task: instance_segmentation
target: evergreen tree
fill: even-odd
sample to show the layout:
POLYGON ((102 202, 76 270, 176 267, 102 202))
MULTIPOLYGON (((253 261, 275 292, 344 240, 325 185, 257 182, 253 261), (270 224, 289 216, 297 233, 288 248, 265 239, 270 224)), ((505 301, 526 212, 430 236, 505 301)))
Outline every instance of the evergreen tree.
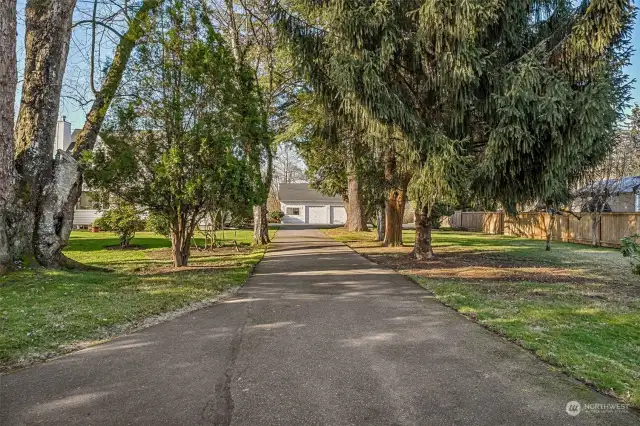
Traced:
POLYGON ((297 95, 297 101, 290 111, 290 125, 287 131, 281 135, 279 139, 294 142, 307 166, 307 177, 312 187, 329 196, 339 195, 343 200, 347 216, 345 228, 353 232, 368 230, 367 223, 380 201, 379 195, 384 191, 380 156, 373 147, 375 136, 366 132, 366 129, 342 114, 340 110, 322 102, 313 92, 304 92, 297 95))
POLYGON ((286 44, 277 36, 273 22, 272 16, 276 0, 225 0, 221 2, 207 2, 207 14, 224 30, 223 34, 228 40, 237 64, 243 66, 252 71, 253 87, 257 88, 262 124, 266 131, 262 136, 262 142, 260 146, 262 175, 262 196, 257 200, 253 210, 254 233, 252 242, 259 245, 269 243, 267 215, 267 201, 273 178, 273 158, 277 148, 277 137, 287 125, 287 111, 295 92, 299 86, 299 81, 293 72, 292 57, 286 44))
POLYGON ((422 168, 455 143, 462 158, 473 155, 478 166, 469 172, 474 192, 487 199, 500 201, 512 214, 518 204, 545 198, 558 188, 558 182, 574 181, 586 167, 597 162, 610 147, 616 122, 628 97, 628 79, 622 72, 630 57, 629 35, 635 12, 629 0, 585 0, 576 4, 571 0, 489 1, 383 0, 324 1, 296 0, 278 14, 281 30, 291 41, 302 69, 315 90, 329 97, 338 93, 342 109, 370 127, 396 125, 416 149, 422 168))

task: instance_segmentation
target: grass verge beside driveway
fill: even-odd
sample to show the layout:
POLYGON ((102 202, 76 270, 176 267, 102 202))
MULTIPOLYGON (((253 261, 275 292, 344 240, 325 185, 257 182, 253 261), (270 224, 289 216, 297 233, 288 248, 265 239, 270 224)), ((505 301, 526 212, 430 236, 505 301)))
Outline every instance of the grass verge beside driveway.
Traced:
POLYGON ((616 250, 565 243, 552 243, 552 252, 544 251, 544 241, 446 231, 435 232, 433 236, 437 260, 418 262, 408 258, 415 231, 404 231, 404 243, 409 247, 385 248, 374 241, 374 232, 348 233, 341 229, 327 230, 328 235, 347 244, 370 259, 407 275, 434 294, 440 301, 494 331, 534 352, 541 358, 557 366, 570 375, 587 383, 636 407, 640 407, 640 279, 631 273, 628 261, 616 250))
MULTIPOLYGON (((191 303, 214 298, 224 291, 240 285, 247 279, 253 266, 262 259, 265 248, 249 248, 252 230, 238 230, 236 236, 241 248, 239 252, 233 247, 224 247, 209 251, 193 251, 189 267, 174 270, 171 261, 170 241, 164 237, 148 233, 139 233, 132 242, 142 248, 122 250, 106 248, 119 245, 117 237, 109 233, 73 232, 65 254, 75 260, 88 265, 111 268, 114 272, 29 269, 0 276, 0 368, 27 363, 71 350, 79 344, 107 338, 134 326, 145 318, 185 307, 191 303)), ((234 231, 225 231, 227 245, 234 239, 234 231)))

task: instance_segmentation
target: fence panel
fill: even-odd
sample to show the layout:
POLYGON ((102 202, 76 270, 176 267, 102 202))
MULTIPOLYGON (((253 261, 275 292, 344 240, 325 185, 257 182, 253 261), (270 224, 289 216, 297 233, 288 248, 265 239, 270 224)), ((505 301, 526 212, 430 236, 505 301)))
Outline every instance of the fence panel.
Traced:
MULTIPOLYGON (((457 211, 450 217, 450 223, 453 228, 458 228, 470 231, 492 234, 499 234, 538 239, 545 239, 551 216, 545 213, 536 212, 519 214, 517 218, 511 217, 499 212, 465 212, 457 211)), ((640 233, 640 213, 603 213, 600 226, 597 231, 602 245, 606 246, 619 247, 621 238, 636 233, 640 233)), ((568 214, 557 216, 552 231, 552 240, 588 244, 592 244, 592 221, 590 216, 586 215, 579 218, 568 214)))
POLYGON ((592 222, 590 216, 586 215, 581 218, 578 218, 574 216, 570 216, 568 230, 567 241, 571 242, 575 242, 585 244, 592 244, 592 222))
POLYGON ((620 239, 633 234, 640 233, 640 214, 614 213, 609 214, 603 214, 601 221, 601 242, 603 245, 614 246, 618 246, 620 243, 620 239))
POLYGON ((450 221, 451 226, 455 228, 461 228, 469 231, 482 232, 489 234, 502 234, 504 225, 503 218, 503 214, 498 212, 458 212, 451 216, 450 221))

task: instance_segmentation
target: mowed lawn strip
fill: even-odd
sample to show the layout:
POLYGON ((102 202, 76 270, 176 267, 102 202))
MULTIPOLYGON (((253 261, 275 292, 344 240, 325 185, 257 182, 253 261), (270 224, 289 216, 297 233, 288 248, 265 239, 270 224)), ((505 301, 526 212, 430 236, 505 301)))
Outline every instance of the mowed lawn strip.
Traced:
POLYGON ((22 364, 68 351, 79 343, 104 339, 119 333, 147 317, 182 308, 191 303, 211 299, 226 290, 244 283, 252 267, 262 259, 265 248, 250 248, 252 230, 226 230, 225 235, 225 246, 211 251, 193 251, 189 267, 177 270, 172 267, 169 239, 150 233, 138 233, 132 243, 140 248, 123 250, 107 248, 118 244, 118 239, 111 233, 73 232, 65 254, 71 258, 87 265, 110 268, 114 272, 28 269, 0 276, 0 367, 22 364), (231 242, 235 237, 240 245, 238 252, 231 242))
POLYGON ((437 260, 422 262, 408 259, 415 231, 404 230, 404 243, 409 247, 385 248, 375 241, 374 232, 350 233, 340 229, 326 230, 328 235, 383 265, 391 267, 409 276, 436 296, 439 300, 496 332, 534 352, 541 358, 557 366, 570 375, 587 383, 636 407, 640 407, 640 277, 631 274, 628 261, 617 250, 566 243, 552 243, 552 252, 545 252, 543 241, 509 237, 447 231, 435 232, 433 236, 437 260))

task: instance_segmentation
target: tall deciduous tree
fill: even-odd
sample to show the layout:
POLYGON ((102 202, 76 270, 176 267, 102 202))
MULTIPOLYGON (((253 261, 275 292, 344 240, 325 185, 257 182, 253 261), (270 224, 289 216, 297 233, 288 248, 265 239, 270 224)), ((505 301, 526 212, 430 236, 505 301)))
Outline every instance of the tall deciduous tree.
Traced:
POLYGON ((273 159, 277 146, 277 135, 282 132, 287 123, 286 110, 299 83, 292 71, 291 56, 286 46, 276 33, 272 17, 276 0, 211 0, 207 2, 210 15, 224 28, 237 62, 252 69, 259 95, 265 127, 269 132, 261 151, 263 195, 254 208, 254 228, 253 243, 259 245, 269 243, 267 213, 267 200, 273 177, 273 159))
POLYGON ((352 232, 367 231, 368 202, 375 197, 364 198, 371 194, 374 186, 379 190, 375 168, 379 165, 368 141, 371 135, 367 135, 364 128, 345 116, 333 105, 325 103, 311 92, 299 94, 297 104, 290 110, 290 128, 279 138, 295 142, 307 166, 307 177, 312 187, 329 196, 340 195, 343 201, 347 215, 345 228, 352 232))
POLYGON ((3 12, 0 16, 0 273, 13 261, 13 255, 10 249, 9 242, 10 235, 8 225, 9 210, 13 202, 15 177, 14 156, 14 138, 13 134, 14 120, 14 102, 17 83, 16 44, 16 0, 1 0, 0 8, 3 12))
POLYGON ((100 88, 95 94, 95 98, 82 129, 76 138, 73 153, 57 151, 54 174, 50 184, 45 187, 36 243, 38 262, 48 266, 69 265, 69 261, 62 253, 62 249, 66 246, 73 226, 74 208, 82 192, 83 180, 83 170, 79 161, 84 153, 93 149, 109 108, 116 95, 134 48, 154 24, 149 16, 164 2, 161 0, 143 0, 130 20, 127 31, 121 35, 113 57, 100 88))
POLYGON ((272 191, 276 193, 280 183, 290 184, 305 179, 305 173, 304 164, 294 144, 290 142, 286 142, 279 144, 274 157, 274 163, 272 185, 272 191))
POLYGON ((14 128, 12 107, 15 94, 15 51, 15 34, 16 2, 3 3, 2 23, 3 39, 2 65, 3 69, 2 77, 7 82, 2 88, 2 142, 1 167, 3 198, 0 207, 0 263, 6 266, 13 261, 33 260, 44 266, 71 265, 61 251, 67 243, 72 226, 74 207, 81 193, 82 177, 77 161, 84 151, 92 147, 109 105, 118 86, 132 48, 142 35, 148 23, 146 18, 150 10, 158 6, 160 0, 143 0, 128 30, 121 39, 109 71, 85 124, 85 129, 78 139, 74 155, 60 151, 52 158, 62 83, 69 48, 75 0, 29 0, 26 5, 25 52, 25 68, 19 112, 14 128), (6 136, 11 130, 13 137, 6 136))
MULTIPOLYGON (((44 193, 55 178, 56 171, 52 158, 62 81, 67 58, 72 27, 72 17, 76 0, 63 0, 61 1, 28 1, 26 7, 25 52, 25 66, 20 105, 14 133, 15 137, 16 197, 9 213, 10 241, 13 257, 18 259, 35 258, 45 264, 49 263, 46 246, 41 243, 47 238, 47 230, 40 229, 41 219, 48 213, 42 208, 45 201, 44 193)), ((59 225, 52 217, 53 233, 59 225)))
POLYGON ((159 13, 166 28, 159 28, 139 50, 135 58, 135 68, 141 72, 132 77, 134 101, 119 103, 109 132, 104 133, 105 148, 87 157, 89 167, 86 172, 89 184, 94 188, 113 194, 132 204, 143 206, 167 219, 171 236, 174 267, 187 265, 194 231, 205 212, 228 204, 251 205, 262 193, 258 158, 264 130, 260 116, 259 99, 251 88, 253 81, 250 71, 243 67, 236 68, 232 51, 195 4, 176 0, 159 13))
POLYGON ((468 153, 475 156, 477 164, 472 176, 474 191, 486 198, 499 201, 513 213, 517 204, 542 199, 560 183, 569 181, 600 159, 610 147, 612 133, 628 94, 628 80, 622 71, 630 56, 629 36, 635 12, 629 0, 586 0, 576 4, 570 0, 532 0, 521 2, 441 2, 433 0, 374 0, 334 1, 296 0, 289 9, 281 9, 278 15, 283 32, 291 41, 300 63, 314 90, 328 94, 337 93, 346 112, 373 126, 383 124, 397 126, 415 148, 423 165, 444 149, 443 145, 468 139, 468 153))

